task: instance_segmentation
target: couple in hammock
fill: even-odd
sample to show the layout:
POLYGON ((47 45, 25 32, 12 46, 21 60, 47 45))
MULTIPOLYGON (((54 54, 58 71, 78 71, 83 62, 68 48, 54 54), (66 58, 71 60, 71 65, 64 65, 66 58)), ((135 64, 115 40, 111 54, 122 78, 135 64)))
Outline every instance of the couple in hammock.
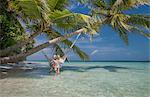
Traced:
POLYGON ((60 74, 60 70, 67 57, 65 54, 63 57, 60 57, 60 55, 54 55, 52 61, 51 59, 51 64, 53 71, 54 69, 57 75, 60 74))
MULTIPOLYGON (((62 66, 62 65, 65 61, 67 57, 65 54, 63 57, 60 57, 60 55, 54 55, 53 58, 50 63, 51 63, 52 69, 55 70, 56 74, 56 75, 60 74, 60 69, 62 66)), ((79 33, 76 38, 75 40, 70 47, 70 49, 74 46, 79 37, 80 37, 81 33, 79 33)), ((51 71, 51 70, 50 69, 50 71, 51 71)))

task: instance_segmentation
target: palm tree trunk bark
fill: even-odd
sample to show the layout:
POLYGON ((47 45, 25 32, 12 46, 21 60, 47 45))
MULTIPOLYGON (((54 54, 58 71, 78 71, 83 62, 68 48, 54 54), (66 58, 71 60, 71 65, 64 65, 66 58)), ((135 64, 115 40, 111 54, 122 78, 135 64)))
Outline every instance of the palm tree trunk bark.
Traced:
POLYGON ((38 46, 26 52, 23 52, 17 55, 13 56, 6 57, 2 58, 0 58, 0 64, 13 63, 17 62, 22 59, 39 51, 51 45, 64 40, 71 37, 75 35, 83 32, 84 31, 83 27, 82 29, 80 29, 76 31, 69 34, 67 34, 63 36, 53 39, 38 46))

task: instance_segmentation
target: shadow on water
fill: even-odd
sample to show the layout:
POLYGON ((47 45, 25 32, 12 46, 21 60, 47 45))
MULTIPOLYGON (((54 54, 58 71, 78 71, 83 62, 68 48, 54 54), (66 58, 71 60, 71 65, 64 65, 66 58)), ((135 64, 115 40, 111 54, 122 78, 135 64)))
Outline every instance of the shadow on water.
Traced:
POLYGON ((80 72, 85 72, 89 70, 101 68, 109 71, 110 72, 117 72, 119 68, 120 69, 132 69, 130 68, 125 67, 111 66, 89 66, 85 67, 71 66, 65 66, 64 65, 63 70, 75 71, 80 72))
MULTIPOLYGON (((47 76, 53 76, 56 74, 52 72, 53 73, 49 73, 49 67, 47 66, 43 67, 38 67, 31 70, 21 71, 15 72, 17 71, 13 72, 11 72, 9 73, 8 71, 8 75, 1 78, 0 79, 7 78, 7 77, 16 78, 23 78, 21 77, 30 78, 43 78, 47 76)), ((138 70, 140 69, 132 68, 125 67, 113 66, 85 66, 87 67, 83 66, 85 67, 81 66, 63 66, 62 71, 62 72, 66 71, 79 72, 88 72, 89 70, 98 69, 104 69, 110 72, 118 72, 118 70, 128 69, 129 70, 138 70)))
POLYGON ((49 67, 36 67, 38 68, 29 69, 31 70, 25 69, 27 70, 18 69, 14 68, 16 69, 6 70, 0 70, 0 79, 9 78, 23 78, 21 77, 30 78, 42 78, 46 76, 50 76, 55 74, 53 73, 49 73, 49 67))

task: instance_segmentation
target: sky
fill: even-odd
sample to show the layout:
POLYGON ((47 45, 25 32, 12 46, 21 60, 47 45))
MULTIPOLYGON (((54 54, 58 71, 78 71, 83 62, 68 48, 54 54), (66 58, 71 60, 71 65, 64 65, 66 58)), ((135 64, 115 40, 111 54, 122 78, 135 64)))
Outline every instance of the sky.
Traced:
MULTIPOLYGON (((112 28, 107 25, 106 25, 104 26, 103 26, 98 35, 97 34, 91 42, 89 38, 87 38, 79 37, 79 39, 76 43, 77 47, 78 46, 89 55, 91 61, 150 61, 150 39, 144 37, 137 34, 133 32, 129 33, 129 45, 126 45, 119 36, 112 28)), ((135 9, 124 12, 126 13, 133 14, 133 13, 140 14, 149 14, 150 16, 150 7, 148 6, 142 6, 135 9)), ((88 8, 85 7, 77 4, 78 5, 71 6, 70 9, 71 11, 81 13, 87 14, 88 12, 88 8)), ((29 60, 46 60, 42 53, 40 52, 39 52, 32 55, 27 58, 29 60)), ((35 44, 37 45, 41 44, 47 41, 46 35, 42 34, 36 38, 37 43, 35 44)), ((67 54, 69 60, 80 60, 78 56, 72 52, 71 52, 67 54)), ((53 53, 50 47, 43 50, 49 57, 51 57, 53 53)), ((72 41, 75 38, 71 38, 72 41)))

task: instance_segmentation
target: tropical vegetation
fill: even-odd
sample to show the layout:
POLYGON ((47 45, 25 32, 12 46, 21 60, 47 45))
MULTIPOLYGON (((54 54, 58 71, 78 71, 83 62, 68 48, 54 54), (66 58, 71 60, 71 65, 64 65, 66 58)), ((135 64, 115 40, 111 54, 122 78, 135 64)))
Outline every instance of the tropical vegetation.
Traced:
MULTIPOLYGON (((63 55, 65 53, 62 48, 64 45, 69 48, 73 42, 67 38, 69 38, 80 33, 87 34, 92 36, 99 32, 101 27, 105 25, 111 26, 120 36, 127 45, 128 43, 128 33, 139 33, 139 34, 149 38, 150 36, 149 29, 150 31, 150 16, 143 14, 128 14, 124 12, 136 7, 143 5, 149 5, 150 3, 148 0, 74 0, 76 1, 68 0, 12 0, 8 1, 8 0, 1 1, 1 5, 5 5, 0 7, 5 12, 1 12, 0 21, 4 26, 1 31, 2 32, 1 36, 3 37, 7 34, 15 35, 14 38, 14 42, 6 46, 5 46, 7 42, 10 42, 11 36, 6 35, 8 40, 1 42, 2 47, 0 51, 1 58, 0 59, 0 63, 17 62, 25 58, 30 55, 35 53, 51 45, 52 45, 56 53, 63 55), (90 10, 88 14, 84 14, 72 12, 69 8, 74 2, 79 2, 90 10), (44 33, 49 37, 49 41, 46 42, 35 47, 33 46, 34 40, 39 34, 44 33), (19 47, 21 51, 12 55, 10 52, 15 52, 19 47), (26 30, 29 30, 30 33, 27 33, 26 30), (10 12, 10 15, 6 14, 10 12), (30 49, 22 50, 26 48, 30 49), (13 26, 13 30, 12 28, 11 24, 13 26)), ((87 54, 81 50, 78 46, 73 46, 73 51, 81 58, 85 60, 89 58, 87 54)))

